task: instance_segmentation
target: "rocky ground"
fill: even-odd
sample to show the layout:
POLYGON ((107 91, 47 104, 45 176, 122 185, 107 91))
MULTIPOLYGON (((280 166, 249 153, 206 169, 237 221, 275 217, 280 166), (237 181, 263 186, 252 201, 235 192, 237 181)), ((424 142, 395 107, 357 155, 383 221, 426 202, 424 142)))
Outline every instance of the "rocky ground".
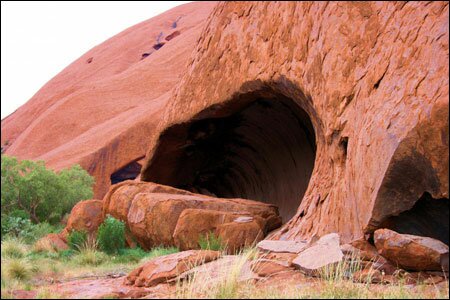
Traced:
MULTIPOLYGON (((311 243, 288 241, 262 241, 254 248, 247 248, 235 255, 228 255, 224 252, 209 250, 191 250, 159 256, 134 265, 134 270, 125 272, 112 269, 101 275, 98 269, 89 275, 86 268, 76 276, 63 273, 56 278, 41 278, 26 289, 11 289, 7 295, 16 298, 56 297, 61 298, 221 298, 418 298, 448 298, 448 271, 442 271, 449 266, 444 263, 449 248, 431 239, 398 234, 387 230, 380 230, 376 235, 375 246, 363 241, 340 245, 338 234, 329 234, 311 243), (403 245, 401 258, 408 257, 407 264, 408 271, 400 267, 396 249, 399 245, 403 245), (378 253, 389 253, 391 260, 387 260, 378 253)), ((130 264, 128 270, 132 269, 130 264)))

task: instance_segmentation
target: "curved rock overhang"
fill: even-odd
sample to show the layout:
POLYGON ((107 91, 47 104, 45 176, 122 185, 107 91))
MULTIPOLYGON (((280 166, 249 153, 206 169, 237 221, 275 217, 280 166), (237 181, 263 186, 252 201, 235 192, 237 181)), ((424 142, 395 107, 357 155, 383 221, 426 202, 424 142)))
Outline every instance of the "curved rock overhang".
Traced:
POLYGON ((222 198, 242 198, 260 201, 276 205, 285 223, 294 216, 306 190, 314 167, 316 144, 314 129, 308 114, 292 99, 267 87, 252 92, 241 94, 219 105, 214 105, 202 111, 186 122, 174 125, 166 129, 160 136, 157 148, 146 170, 142 175, 143 180, 171 186, 197 193, 216 196, 222 198))
POLYGON ((309 239, 332 232, 339 232, 343 243, 369 235, 388 218, 410 210, 427 191, 435 200, 448 199, 448 157, 448 135, 437 132, 443 127, 435 124, 439 118, 430 117, 438 106, 448 124, 448 2, 410 2, 406 3, 356 2, 236 2, 218 4, 209 18, 190 61, 187 71, 165 109, 163 118, 151 139, 147 159, 141 174, 143 180, 150 180, 152 172, 162 172, 153 167, 163 133, 177 124, 193 123, 195 116, 211 107, 219 107, 239 94, 244 94, 260 89, 252 83, 262 82, 294 101, 308 114, 315 132, 316 144, 316 158, 308 187, 294 216, 278 231, 269 236, 274 239, 309 239), (412 159, 408 172, 396 171, 403 147, 409 143, 431 166, 434 179, 428 178, 426 168, 421 168, 417 189, 412 181, 402 189, 399 184, 405 176, 416 172, 415 164, 422 160, 412 159), (409 136, 415 129, 429 121, 419 135, 409 136), (414 187, 414 193, 397 194, 414 187), (433 128, 440 128, 432 136, 428 135, 433 128), (393 209, 392 203, 400 205, 393 209))

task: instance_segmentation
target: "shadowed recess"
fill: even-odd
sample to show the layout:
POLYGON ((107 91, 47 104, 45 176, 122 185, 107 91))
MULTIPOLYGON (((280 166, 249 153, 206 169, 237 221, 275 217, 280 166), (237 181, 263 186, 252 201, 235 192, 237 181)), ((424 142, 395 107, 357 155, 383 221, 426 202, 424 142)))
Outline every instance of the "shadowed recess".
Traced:
POLYGON ((115 172, 110 176, 111 184, 115 184, 126 180, 131 180, 136 178, 139 174, 142 166, 137 162, 133 161, 122 168, 115 172))
POLYGON ((188 122, 175 125, 167 129, 160 137, 157 148, 148 166, 142 175, 142 180, 168 185, 197 193, 225 198, 244 198, 273 204, 277 206, 284 222, 288 221, 296 212, 307 188, 314 165, 316 149, 314 130, 309 117, 293 100, 273 91, 264 90, 240 95, 225 103, 213 106, 201 112, 188 122))
POLYGON ((387 228, 403 234, 409 234, 434 238, 440 240, 448 245, 449 243, 449 198, 435 199, 426 191, 410 210, 401 213, 397 216, 390 217, 381 224, 380 228, 387 228))

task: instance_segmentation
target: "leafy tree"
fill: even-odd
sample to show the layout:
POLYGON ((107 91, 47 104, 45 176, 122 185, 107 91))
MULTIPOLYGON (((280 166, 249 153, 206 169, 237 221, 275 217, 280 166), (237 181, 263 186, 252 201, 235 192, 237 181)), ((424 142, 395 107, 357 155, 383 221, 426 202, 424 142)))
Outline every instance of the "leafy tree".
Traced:
POLYGON ((35 161, 25 160, 19 161, 14 157, 2 155, 1 160, 1 214, 8 214, 17 209, 25 211, 30 217, 33 222, 38 223, 45 220, 51 223, 55 223, 59 221, 64 214, 70 211, 74 204, 81 200, 92 198, 93 194, 92 187, 94 180, 89 174, 78 165, 72 167, 61 171, 57 173, 46 168, 43 161, 35 161))

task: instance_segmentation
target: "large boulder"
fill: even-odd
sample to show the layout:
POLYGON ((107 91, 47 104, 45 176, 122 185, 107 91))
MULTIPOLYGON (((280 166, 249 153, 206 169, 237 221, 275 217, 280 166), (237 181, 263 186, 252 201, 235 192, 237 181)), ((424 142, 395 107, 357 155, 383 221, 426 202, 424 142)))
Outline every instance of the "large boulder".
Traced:
POLYGON ((133 182, 129 181, 111 189, 105 198, 104 214, 109 214, 126 222, 132 234, 141 246, 148 249, 157 245, 177 246, 184 250, 191 249, 199 249, 199 236, 214 233, 216 237, 220 237, 225 246, 232 252, 259 241, 270 231, 281 225, 281 219, 275 206, 255 201, 243 199, 223 199, 192 193, 166 186, 151 183, 133 182))
POLYGON ((431 238, 404 234, 400 234, 394 231, 387 229, 380 229, 374 232, 375 245, 381 255, 398 265, 408 270, 427 271, 439 271, 443 269, 441 262, 446 255, 448 256, 449 248, 448 246, 440 241, 431 238))
POLYGON ((78 231, 83 231, 87 232, 91 236, 95 236, 98 228, 104 219, 103 214, 103 200, 86 200, 78 202, 72 209, 65 228, 61 234, 65 239, 68 233, 75 230, 78 231))
POLYGON ((191 250, 167 255, 155 258, 147 262, 143 265, 132 271, 125 279, 125 284, 140 287, 144 286, 149 287, 157 285, 161 283, 166 282, 191 269, 196 266, 212 261, 220 257, 220 252, 207 250, 191 250))

